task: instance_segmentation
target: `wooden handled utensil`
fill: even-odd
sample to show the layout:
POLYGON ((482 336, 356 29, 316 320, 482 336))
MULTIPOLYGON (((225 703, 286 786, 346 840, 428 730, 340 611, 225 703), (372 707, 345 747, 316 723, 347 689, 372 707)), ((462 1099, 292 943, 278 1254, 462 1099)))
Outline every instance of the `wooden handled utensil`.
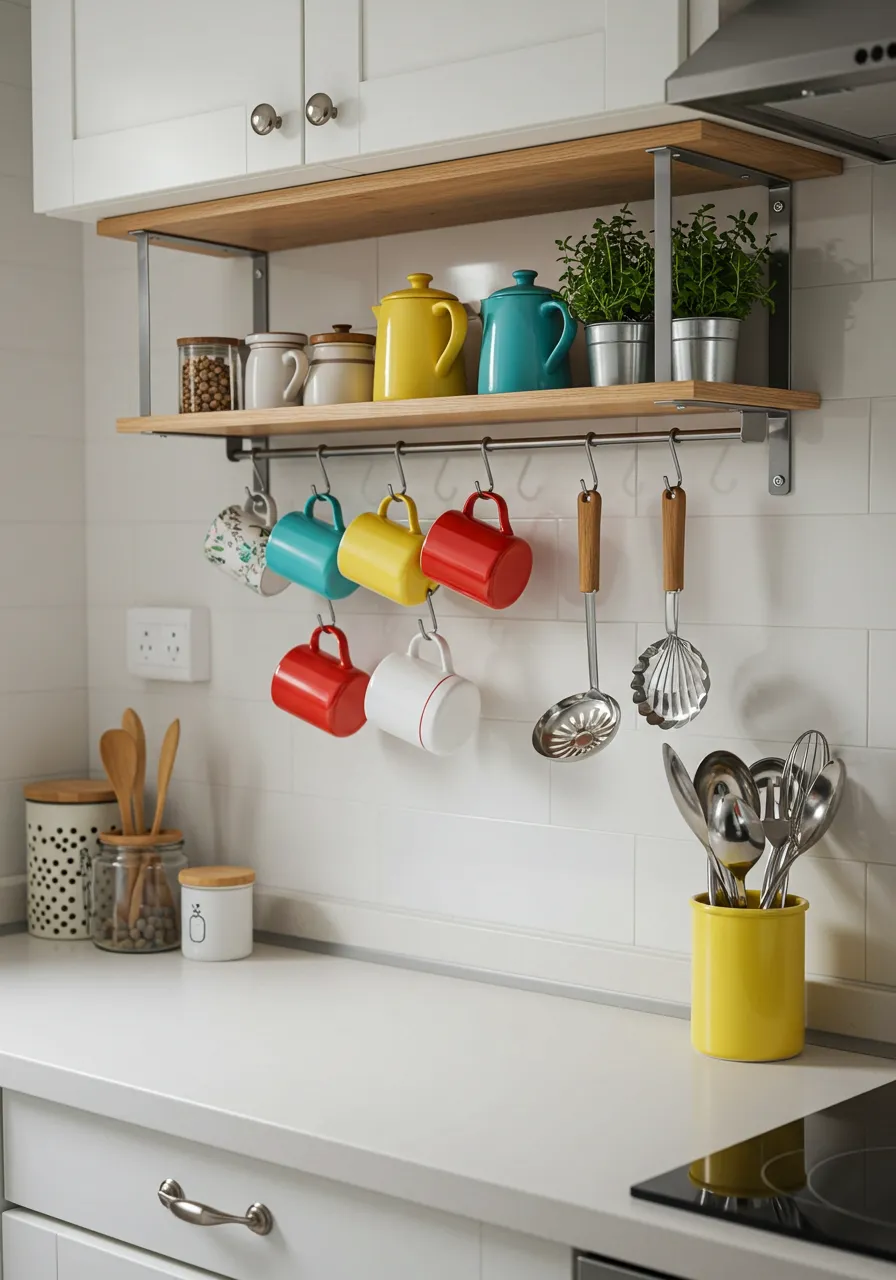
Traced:
POLYGON ((146 831, 144 806, 146 765, 146 743, 144 727, 139 714, 129 707, 122 715, 122 729, 129 734, 134 741, 137 749, 137 764, 133 797, 134 829, 136 834, 141 835, 146 831))
POLYGON ((119 805, 123 834, 134 835, 132 815, 132 796, 137 775, 138 761, 137 747, 132 737, 122 729, 113 729, 103 733, 100 740, 100 757, 119 805))
POLYGON ((156 806, 151 834, 156 835, 161 831, 166 799, 179 744, 180 730, 180 721, 177 719, 171 723, 166 731, 161 748, 158 769, 158 785, 156 806))

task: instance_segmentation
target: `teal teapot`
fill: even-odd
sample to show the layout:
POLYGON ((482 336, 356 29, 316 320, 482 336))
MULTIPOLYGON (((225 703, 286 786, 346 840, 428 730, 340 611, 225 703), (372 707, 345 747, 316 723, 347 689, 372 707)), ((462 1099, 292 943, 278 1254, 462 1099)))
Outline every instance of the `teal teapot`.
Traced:
POLYGON ((478 394, 566 388, 572 385, 568 354, 578 328, 565 303, 550 289, 535 285, 536 270, 518 270, 513 272, 515 284, 496 291, 481 302, 482 340, 478 379, 478 394))

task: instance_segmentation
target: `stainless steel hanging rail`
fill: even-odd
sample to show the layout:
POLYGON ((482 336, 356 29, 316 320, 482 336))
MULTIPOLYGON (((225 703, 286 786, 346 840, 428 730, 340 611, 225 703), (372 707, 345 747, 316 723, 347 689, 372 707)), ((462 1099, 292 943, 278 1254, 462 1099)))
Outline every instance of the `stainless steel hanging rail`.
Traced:
MULTIPOLYGON (((588 443, 595 447, 606 445, 669 444, 670 430, 660 431, 597 433, 563 436, 543 436, 487 440, 488 453, 496 452, 564 448, 583 448, 588 443)), ((393 443, 337 445, 316 445, 276 448, 264 447, 235 450, 229 455, 233 460, 310 459, 349 457, 394 457, 397 446, 393 443)), ((482 448, 481 440, 448 440, 444 441, 410 443, 400 442, 400 453, 402 457, 414 454, 480 453, 482 448)), ((673 430, 676 445, 697 441, 708 443, 740 442, 744 439, 741 426, 726 428, 673 430)))

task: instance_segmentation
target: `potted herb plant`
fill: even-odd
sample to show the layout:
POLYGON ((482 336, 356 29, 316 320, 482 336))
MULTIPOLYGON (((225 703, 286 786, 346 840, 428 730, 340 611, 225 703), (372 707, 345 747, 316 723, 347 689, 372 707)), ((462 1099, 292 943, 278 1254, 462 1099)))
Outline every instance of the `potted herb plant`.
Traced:
POLYGON ((590 377, 594 387, 652 381, 654 270, 653 251, 644 233, 637 227, 627 204, 608 221, 598 217, 591 232, 573 244, 570 237, 556 242, 564 268, 560 278, 560 291, 573 316, 585 325, 590 377))
POLYGON ((767 270, 772 234, 760 244, 753 230, 758 214, 728 214, 729 228, 720 230, 711 204, 705 204, 691 215, 691 223, 678 222, 672 231, 673 310, 672 379, 735 382, 737 348, 741 324, 756 303, 774 310, 767 270))

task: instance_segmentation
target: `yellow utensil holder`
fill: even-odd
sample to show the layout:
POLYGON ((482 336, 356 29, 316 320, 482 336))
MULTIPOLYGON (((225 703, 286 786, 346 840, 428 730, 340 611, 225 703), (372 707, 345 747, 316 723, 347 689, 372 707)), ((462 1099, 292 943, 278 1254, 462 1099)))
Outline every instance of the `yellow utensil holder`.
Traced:
POLYGON ((692 897, 693 934, 691 1036, 693 1046, 706 1055, 722 1059, 753 1062, 774 1061, 794 1057, 803 1050, 805 1038, 805 917, 808 901, 788 895, 786 907, 760 911, 757 891, 748 891, 749 907, 740 909, 709 905, 706 893, 692 897))

